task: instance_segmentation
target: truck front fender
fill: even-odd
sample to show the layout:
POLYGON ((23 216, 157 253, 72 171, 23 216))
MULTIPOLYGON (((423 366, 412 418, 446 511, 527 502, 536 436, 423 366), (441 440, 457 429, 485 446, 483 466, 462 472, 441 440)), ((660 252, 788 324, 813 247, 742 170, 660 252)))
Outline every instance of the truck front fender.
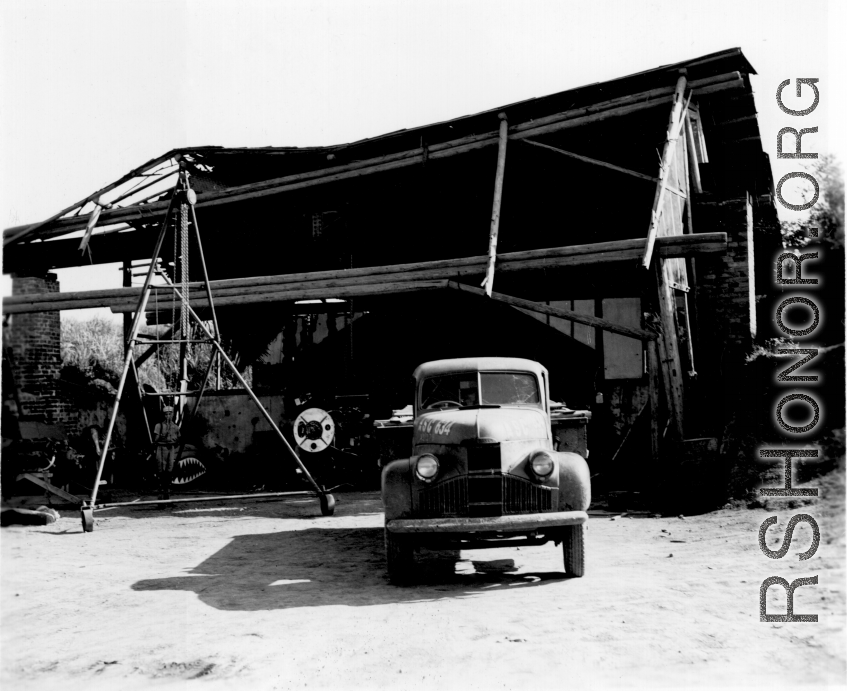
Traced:
POLYGON ((412 516, 411 477, 411 459, 407 458, 390 462, 383 468, 381 488, 386 521, 398 518, 406 518, 412 516))
POLYGON ((559 470, 559 496, 558 511, 587 511, 590 503, 590 473, 587 463, 583 457, 576 453, 570 452, 556 452, 559 470))

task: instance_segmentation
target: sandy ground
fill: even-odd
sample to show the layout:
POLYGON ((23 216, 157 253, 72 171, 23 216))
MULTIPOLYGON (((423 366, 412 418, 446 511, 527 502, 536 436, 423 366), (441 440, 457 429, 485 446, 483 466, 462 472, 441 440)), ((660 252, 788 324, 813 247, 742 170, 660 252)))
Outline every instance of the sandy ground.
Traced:
MULTIPOLYGON (((802 509, 728 509, 698 517, 592 517, 587 537, 587 573, 583 579, 564 578, 561 549, 552 545, 419 555, 420 582, 408 587, 392 587, 385 578, 381 505, 377 493, 340 494, 335 517, 321 517, 315 500, 299 498, 269 503, 221 503, 200 507, 114 509, 100 512, 95 532, 83 535, 77 515, 67 511, 55 525, 2 530, 2 684, 5 689, 229 688, 233 689, 390 688, 463 689, 604 688, 611 685, 782 687, 845 683, 845 555, 843 498, 824 499, 802 509), (818 575, 820 584, 797 589, 794 613, 818 613, 819 623, 760 623, 759 586, 773 574, 789 579, 818 575), (802 511, 813 514, 821 526, 821 546, 814 557, 801 563, 796 556, 811 543, 811 531, 801 523, 788 556, 776 562, 758 550, 758 527, 770 514, 779 516, 781 530, 770 529, 769 545, 779 544, 789 517, 802 511)), ((784 613, 784 590, 772 587, 769 608, 784 613)))

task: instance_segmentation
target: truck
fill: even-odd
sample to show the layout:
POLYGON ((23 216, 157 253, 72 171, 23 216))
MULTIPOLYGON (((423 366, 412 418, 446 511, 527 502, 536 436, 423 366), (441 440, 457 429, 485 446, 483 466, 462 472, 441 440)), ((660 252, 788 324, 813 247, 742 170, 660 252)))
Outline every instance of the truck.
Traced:
POLYGON ((386 462, 381 473, 381 489, 385 515, 384 531, 388 577, 392 583, 407 583, 414 575, 415 551, 420 547, 458 550, 545 544, 551 541, 562 545, 564 572, 573 578, 585 575, 585 534, 590 498, 590 476, 585 443, 568 443, 563 451, 551 424, 554 414, 549 394, 548 370, 538 362, 519 358, 481 357, 432 361, 420 365, 414 372, 415 392, 411 457, 386 462))

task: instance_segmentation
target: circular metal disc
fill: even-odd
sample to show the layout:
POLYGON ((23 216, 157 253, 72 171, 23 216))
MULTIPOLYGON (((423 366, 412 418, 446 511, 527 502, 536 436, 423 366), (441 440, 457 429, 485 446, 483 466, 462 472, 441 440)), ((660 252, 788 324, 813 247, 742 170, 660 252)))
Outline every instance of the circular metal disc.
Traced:
POLYGON ((310 408, 301 412, 293 423, 293 430, 296 443, 304 451, 311 453, 319 452, 327 448, 333 441, 335 430, 335 425, 330 414, 319 408, 310 408))

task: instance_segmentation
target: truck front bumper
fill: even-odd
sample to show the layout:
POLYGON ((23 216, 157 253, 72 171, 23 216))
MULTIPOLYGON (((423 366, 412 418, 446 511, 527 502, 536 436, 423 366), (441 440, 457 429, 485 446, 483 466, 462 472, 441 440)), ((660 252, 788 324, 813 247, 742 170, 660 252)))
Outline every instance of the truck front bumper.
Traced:
POLYGON ((426 519, 395 519, 385 522, 385 528, 392 533, 454 533, 458 534, 479 533, 521 533, 586 523, 588 519, 587 513, 583 511, 558 512, 523 514, 494 517, 483 517, 465 518, 457 517, 426 519))

